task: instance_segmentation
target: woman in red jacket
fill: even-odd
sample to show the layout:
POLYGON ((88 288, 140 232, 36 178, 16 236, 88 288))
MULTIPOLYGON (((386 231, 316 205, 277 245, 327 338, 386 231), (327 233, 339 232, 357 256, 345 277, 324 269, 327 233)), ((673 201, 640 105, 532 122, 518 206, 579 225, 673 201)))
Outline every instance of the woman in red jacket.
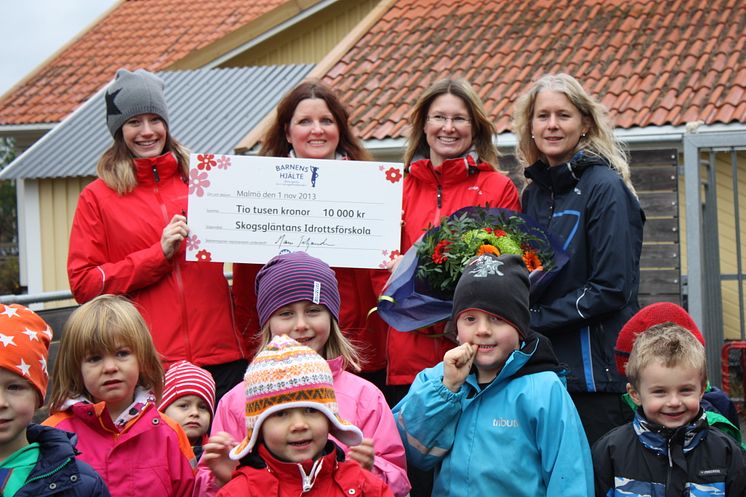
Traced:
MULTIPOLYGON (((312 80, 300 84, 283 97, 278 105, 275 119, 262 141, 260 156, 324 159, 370 160, 370 156, 355 136, 348 122, 348 112, 333 92, 320 82, 312 80)), ((382 273, 384 281, 388 273, 382 270, 334 268, 341 296, 340 327, 344 333, 355 345, 361 356, 362 375, 380 387, 384 383, 386 324, 376 315, 368 316, 369 310, 376 306, 377 295, 372 282, 375 273, 382 273)), ((253 283, 262 264, 233 264, 233 293, 239 329, 248 336, 259 337, 260 328, 256 308, 256 297, 253 283)))
POLYGON ((142 69, 132 72, 121 68, 106 92, 107 126, 114 139, 112 145, 101 157, 97 166, 98 178, 81 191, 72 226, 67 267, 70 286, 76 301, 84 303, 101 294, 122 294, 134 301, 145 319, 165 366, 180 360, 187 360, 210 371, 217 383, 218 396, 242 380, 247 365, 244 341, 234 326, 229 286, 223 274, 222 263, 186 262, 184 252, 188 229, 186 218, 189 158, 188 153, 171 135, 162 79, 142 69))
MULTIPOLYGON (((441 219, 464 207, 477 205, 520 210, 518 193, 514 184, 497 169, 498 154, 492 140, 496 130, 485 112, 478 96, 467 81, 458 79, 444 79, 433 84, 417 101, 411 115, 411 130, 404 158, 407 174, 404 180, 403 207, 402 252, 408 250, 430 225, 438 225, 441 219)), ((389 328, 387 348, 388 353, 387 388, 388 400, 392 406, 405 395, 417 373, 440 362, 445 352, 456 344, 443 335, 444 324, 406 333, 389 328)))

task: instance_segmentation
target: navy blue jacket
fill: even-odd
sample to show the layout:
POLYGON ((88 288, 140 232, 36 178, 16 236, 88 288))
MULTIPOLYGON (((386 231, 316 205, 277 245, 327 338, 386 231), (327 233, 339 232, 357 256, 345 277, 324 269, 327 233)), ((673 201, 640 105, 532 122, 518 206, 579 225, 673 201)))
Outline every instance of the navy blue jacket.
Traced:
POLYGON ((100 476, 86 463, 75 458, 76 454, 74 446, 75 435, 58 429, 31 423, 27 429, 27 438, 30 443, 38 442, 40 446, 40 454, 36 465, 30 474, 25 485, 18 490, 14 497, 42 497, 46 496, 65 497, 110 497, 109 491, 100 476))
POLYGON ((589 156, 580 151, 566 164, 550 167, 540 161, 526 169, 525 174, 531 181, 524 192, 522 200, 523 210, 562 242, 570 257, 541 295, 532 295, 531 310, 531 328, 547 336, 551 341, 558 358, 568 369, 568 389, 572 392, 625 392, 626 379, 616 371, 613 352, 619 329, 638 309, 639 265, 642 243, 644 216, 637 199, 628 189, 619 175, 603 160, 589 156))

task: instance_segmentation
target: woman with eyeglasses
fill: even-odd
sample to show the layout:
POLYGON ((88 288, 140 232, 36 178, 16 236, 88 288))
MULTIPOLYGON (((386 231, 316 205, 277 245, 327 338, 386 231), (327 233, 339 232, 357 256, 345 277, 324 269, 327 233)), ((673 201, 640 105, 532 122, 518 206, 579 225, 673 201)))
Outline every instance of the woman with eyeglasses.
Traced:
MULTIPOLYGON (((422 94, 414 106, 410 117, 411 129, 404 157, 405 171, 403 202, 402 253, 409 249, 431 225, 438 225, 441 219, 464 207, 477 205, 520 210, 519 195, 513 182, 498 170, 498 152, 492 140, 495 130, 483 107, 481 100, 466 80, 448 78, 436 82, 422 94)), ((405 333, 389 327, 387 341, 387 385, 385 391, 389 404, 393 406, 406 395, 416 375, 424 369, 438 364, 448 350, 457 344, 444 335, 445 322, 430 327, 405 333)), ((408 473, 412 488, 410 495, 414 497, 428 497, 432 490, 432 472, 419 470, 410 465, 408 473)))
MULTIPOLYGON (((406 175, 404 180, 403 207, 402 252, 410 248, 430 225, 437 225, 443 216, 448 216, 460 208, 477 205, 520 210, 519 196, 516 188, 509 178, 497 170, 498 152, 493 142, 494 126, 486 114, 480 99, 468 82, 461 79, 442 79, 428 88, 415 104, 410 117, 411 129, 404 158, 406 175)), ((392 405, 403 397, 417 374, 425 368, 435 366, 455 343, 443 336, 444 324, 410 332, 402 332, 389 328, 388 340, 387 394, 392 405)))

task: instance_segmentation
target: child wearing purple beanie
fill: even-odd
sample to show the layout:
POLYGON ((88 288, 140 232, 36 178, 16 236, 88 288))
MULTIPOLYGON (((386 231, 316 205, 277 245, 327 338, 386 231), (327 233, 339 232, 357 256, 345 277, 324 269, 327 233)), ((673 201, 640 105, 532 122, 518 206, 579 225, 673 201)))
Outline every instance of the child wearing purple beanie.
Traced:
MULTIPOLYGON (((372 383, 349 372, 360 370, 357 351, 339 328, 340 296, 334 271, 324 262, 303 252, 294 252, 274 257, 261 269, 256 278, 257 309, 261 328, 261 346, 265 346, 276 336, 285 335, 310 348, 326 359, 332 372, 334 388, 341 415, 362 430, 364 438, 360 445, 348 446, 338 441, 348 459, 355 460, 386 483, 396 497, 403 497, 409 493, 410 486, 407 476, 404 449, 391 412, 382 393, 372 383)), ((204 494, 211 495, 228 480, 236 464, 228 459, 228 451, 245 436, 245 394, 243 384, 238 384, 222 398, 216 410, 209 442, 204 447, 205 452, 201 461, 198 474, 198 483, 204 494)))

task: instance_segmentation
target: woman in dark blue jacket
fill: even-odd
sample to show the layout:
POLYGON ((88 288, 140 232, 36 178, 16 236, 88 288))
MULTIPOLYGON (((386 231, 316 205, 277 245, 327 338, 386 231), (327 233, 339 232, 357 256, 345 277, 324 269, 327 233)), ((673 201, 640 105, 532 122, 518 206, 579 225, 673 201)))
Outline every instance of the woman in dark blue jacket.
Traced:
POLYGON ((613 349, 619 330, 638 309, 639 265, 642 242, 644 217, 631 182, 626 156, 613 134, 613 128, 602 105, 593 99, 574 78, 566 74, 543 76, 517 101, 513 128, 517 138, 517 156, 526 168, 524 173, 530 182, 523 194, 522 210, 559 238, 571 258, 545 289, 533 298, 531 305, 531 328, 550 338, 559 360, 568 367, 568 387, 578 410, 591 444, 611 428, 625 423, 630 412, 623 407, 620 396, 625 390, 626 380, 616 371, 613 349))

